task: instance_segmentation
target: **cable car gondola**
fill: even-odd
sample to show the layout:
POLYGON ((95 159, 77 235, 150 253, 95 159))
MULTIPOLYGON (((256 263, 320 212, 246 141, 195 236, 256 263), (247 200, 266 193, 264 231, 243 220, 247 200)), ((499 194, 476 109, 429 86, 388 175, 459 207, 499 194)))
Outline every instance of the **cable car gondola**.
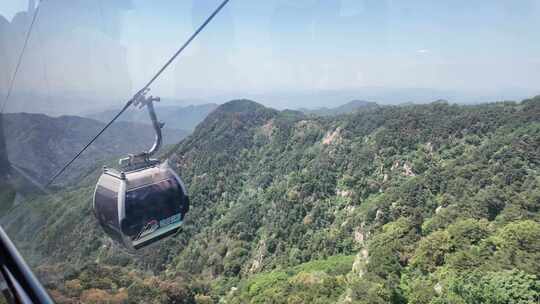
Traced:
POLYGON ((189 199, 184 184, 178 175, 169 167, 167 162, 163 162, 149 158, 158 151, 162 141, 161 130, 163 124, 158 122, 153 105, 154 100, 159 102, 159 98, 145 97, 148 90, 144 90, 133 102, 141 107, 146 106, 148 110, 156 135, 154 144, 150 150, 136 155, 130 155, 126 158, 120 160, 120 170, 105 168, 95 188, 93 205, 94 213, 99 223, 107 234, 115 241, 130 249, 139 249, 173 234, 178 231, 189 208, 189 199))

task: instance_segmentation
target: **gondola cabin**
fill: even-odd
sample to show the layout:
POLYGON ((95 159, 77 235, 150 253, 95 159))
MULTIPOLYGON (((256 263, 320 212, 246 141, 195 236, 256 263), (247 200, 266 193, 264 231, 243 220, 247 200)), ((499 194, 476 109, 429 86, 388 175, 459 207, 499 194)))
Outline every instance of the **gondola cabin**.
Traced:
POLYGON ((169 167, 166 162, 156 164, 136 170, 121 172, 111 169, 105 168, 96 186, 93 205, 95 215, 103 229, 112 239, 130 249, 139 249, 163 238, 171 235, 178 231, 189 208, 189 199, 185 188, 180 178, 169 167))

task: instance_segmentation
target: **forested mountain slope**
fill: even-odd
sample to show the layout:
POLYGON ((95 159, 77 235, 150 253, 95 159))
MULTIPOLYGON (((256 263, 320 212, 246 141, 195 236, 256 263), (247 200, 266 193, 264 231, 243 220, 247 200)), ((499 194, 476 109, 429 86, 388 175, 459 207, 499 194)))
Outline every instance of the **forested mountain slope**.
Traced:
MULTIPOLYGON (((3 125, 3 116, 4 115, 0 114, 0 206, 5 205, 4 202, 9 202, 13 201, 15 194, 12 188, 9 184, 8 180, 10 177, 9 173, 10 169, 9 162, 8 162, 4 136, 3 125)), ((5 207, 10 208, 10 205, 5 207)), ((0 213, 2 208, 0 207, 0 213)))
POLYGON ((179 144, 169 158, 188 186, 192 205, 183 229, 175 236, 132 256, 114 245, 103 234, 91 214, 91 196, 97 172, 85 179, 78 187, 20 205, 1 221, 38 271, 59 302, 77 301, 208 303, 223 301, 231 303, 534 303, 539 298, 540 251, 540 96, 520 103, 507 102, 472 106, 449 105, 441 102, 424 105, 398 107, 384 106, 352 114, 332 117, 309 117, 299 112, 271 110, 248 100, 232 101, 221 106, 208 116, 187 139, 179 144))

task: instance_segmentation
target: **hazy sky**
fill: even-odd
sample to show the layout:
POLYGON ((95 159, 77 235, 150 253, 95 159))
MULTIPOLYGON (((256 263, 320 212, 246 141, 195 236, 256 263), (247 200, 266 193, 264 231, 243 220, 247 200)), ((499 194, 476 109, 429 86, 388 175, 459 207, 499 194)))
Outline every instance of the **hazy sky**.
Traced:
MULTIPOLYGON (((221 95, 251 95, 287 92, 330 90, 355 90, 368 87, 387 88, 421 88, 467 92, 481 96, 517 92, 521 94, 538 94, 540 89, 540 0, 460 0, 444 1, 422 0, 397 1, 391 0, 268 0, 264 1, 231 0, 228 6, 153 88, 155 94, 179 98, 191 98, 221 95)), ((123 1, 101 0, 71 0, 94 3, 85 16, 96 22, 70 23, 66 30, 77 32, 80 39, 100 39, 104 36, 124 48, 129 81, 126 91, 132 91, 141 86, 218 4, 220 0, 141 0, 123 1)), ((16 11, 27 9, 27 0, 5 0, 0 3, 0 13, 10 21, 16 11)), ((106 85, 119 76, 96 69, 86 73, 96 73, 94 82, 103 81, 103 86, 95 85, 101 91, 109 90, 106 85)), ((71 86, 78 87, 75 71, 70 79, 71 86)), ((101 65, 100 58, 92 58, 93 65, 101 65)), ((57 50, 48 56, 64 56, 57 50)), ((53 3, 67 0, 44 0, 53 3)))
MULTIPOLYGON (((305 89, 350 89, 367 86, 413 87, 445 89, 487 90, 495 88, 536 88, 540 82, 540 1, 533 0, 517 1, 498 0, 478 1, 413 1, 355 0, 337 1, 323 0, 285 1, 281 0, 266 1, 232 0, 228 9, 208 28, 189 55, 182 58, 169 78, 169 90, 210 86, 216 89, 263 91, 305 89), (203 46, 207 52, 199 51, 203 46)), ((130 47, 130 65, 137 75, 145 75, 162 61, 212 9, 218 1, 213 0, 181 1, 156 1, 134 0, 134 9, 125 16, 123 38, 130 47)))

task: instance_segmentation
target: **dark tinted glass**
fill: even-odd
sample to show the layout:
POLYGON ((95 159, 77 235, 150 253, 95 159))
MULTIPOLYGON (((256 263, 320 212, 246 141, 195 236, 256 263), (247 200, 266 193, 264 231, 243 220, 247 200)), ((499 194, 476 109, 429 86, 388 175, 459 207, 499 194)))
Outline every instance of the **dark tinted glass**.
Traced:
POLYGON ((118 203, 117 192, 112 191, 104 187, 98 185, 95 195, 95 210, 96 216, 100 224, 108 235, 116 241, 121 242, 122 238, 119 232, 118 213, 117 209, 118 203))
POLYGON ((100 222, 105 223, 111 225, 118 226, 118 217, 117 204, 118 206, 117 192, 108 189, 99 185, 98 184, 97 188, 94 199, 95 199, 95 208, 96 216, 100 222))
POLYGON ((165 219, 182 212, 182 206, 187 200, 178 183, 173 179, 162 181, 158 183, 146 186, 127 192, 125 204, 126 212, 126 217, 122 224, 123 233, 132 238, 136 237, 148 223, 165 219))

